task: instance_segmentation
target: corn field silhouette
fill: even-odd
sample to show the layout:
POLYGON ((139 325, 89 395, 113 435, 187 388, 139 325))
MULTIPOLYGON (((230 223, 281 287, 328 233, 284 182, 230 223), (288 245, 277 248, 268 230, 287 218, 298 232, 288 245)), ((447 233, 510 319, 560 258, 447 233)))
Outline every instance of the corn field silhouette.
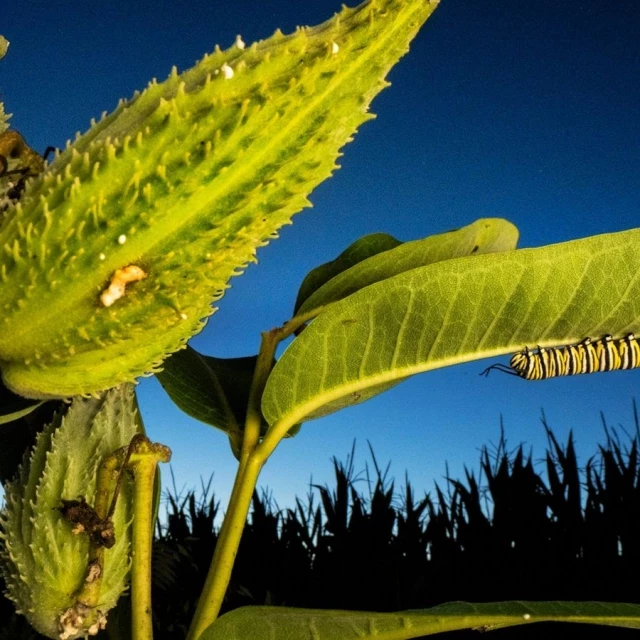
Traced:
MULTIPOLYGON (((370 448, 371 463, 359 474, 354 467, 355 446, 344 462, 333 458, 334 486, 311 485, 308 494, 289 508, 279 509, 271 493, 254 494, 252 512, 242 540, 224 610, 253 603, 306 607, 382 611, 424 608, 452 600, 483 602, 506 600, 587 600, 640 602, 636 585, 640 571, 640 473, 639 454, 640 424, 634 403, 634 431, 621 433, 604 425, 605 442, 581 469, 578 464, 572 432, 562 445, 542 417, 549 444, 543 460, 536 464, 522 444, 509 451, 503 429, 497 446, 482 448, 477 472, 465 468, 464 479, 449 478, 419 499, 407 477, 399 491, 370 448)), ((179 492, 175 487, 165 495, 165 514, 158 522, 154 546, 154 622, 156 639, 184 638, 216 544, 219 506, 209 482, 198 491, 179 492)), ((561 625, 540 624, 494 631, 491 638, 564 638, 568 628, 561 625)), ((10 602, 0 600, 0 639, 39 638, 13 611, 10 602)), ((571 631, 585 638, 631 638, 634 630, 572 625, 571 631)), ((104 637, 121 638, 119 618, 125 618, 127 600, 123 598, 104 637)), ((451 639, 478 637, 478 631, 447 633, 451 639)))

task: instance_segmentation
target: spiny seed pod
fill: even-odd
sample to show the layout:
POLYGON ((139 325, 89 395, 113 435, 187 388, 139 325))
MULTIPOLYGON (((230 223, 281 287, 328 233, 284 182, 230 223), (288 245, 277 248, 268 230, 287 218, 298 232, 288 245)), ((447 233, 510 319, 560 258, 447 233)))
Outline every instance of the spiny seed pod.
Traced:
POLYGON ((51 638, 69 638, 84 637, 84 633, 95 634, 105 623, 107 613, 116 603, 128 582, 130 537, 129 524, 132 516, 130 487, 123 481, 109 528, 97 516, 91 505, 96 504, 98 469, 105 458, 128 444, 140 428, 131 385, 122 385, 97 398, 74 400, 65 416, 57 416, 39 436, 33 450, 25 459, 15 479, 5 486, 6 506, 0 517, 0 567, 7 586, 7 595, 37 631, 51 638), (100 538, 105 548, 102 563, 96 563, 90 553, 100 538), (98 577, 101 581, 99 588, 88 598, 82 595, 98 577))
POLYGON ((288 37, 277 31, 271 38, 246 47, 240 37, 227 51, 216 50, 180 76, 175 69, 164 83, 155 82, 102 120, 60 154, 42 175, 30 182, 20 202, 7 212, 0 227, 0 365, 5 383, 15 392, 34 399, 92 393, 158 370, 163 359, 201 329, 232 275, 238 275, 294 213, 309 205, 307 194, 334 171, 339 151, 361 123, 373 117, 367 109, 374 96, 387 85, 384 75, 407 50, 409 42, 437 5, 436 0, 370 0, 354 9, 347 8, 317 28, 300 28, 288 37), (123 286, 122 271, 140 275, 123 286))

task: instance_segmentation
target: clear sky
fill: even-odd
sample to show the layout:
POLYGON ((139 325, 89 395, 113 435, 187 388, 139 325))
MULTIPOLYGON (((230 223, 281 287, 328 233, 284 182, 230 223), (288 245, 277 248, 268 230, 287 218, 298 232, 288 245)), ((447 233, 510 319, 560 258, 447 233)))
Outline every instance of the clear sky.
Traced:
MULTIPOLYGON (((560 2, 444 0, 390 76, 392 84, 372 105, 378 119, 364 125, 341 159, 342 169, 310 196, 315 206, 295 216, 293 225, 282 229, 281 238, 259 252, 259 262, 234 281, 205 330, 190 343, 204 353, 224 357, 256 354, 260 333, 289 319, 300 282, 310 269, 334 257, 361 235, 382 231, 408 241, 462 226, 480 217, 505 217, 520 227, 522 248, 640 226, 640 4, 636 1, 567 0, 560 2)), ((77 131, 154 77, 165 78, 173 64, 185 70, 217 43, 226 49, 240 32, 246 43, 269 36, 277 26, 289 33, 298 24, 317 24, 340 8, 340 0, 235 0, 180 0, 87 2, 83 0, 24 0, 3 5, 0 32, 11 41, 10 53, 0 64, 0 93, 14 125, 37 150, 63 145, 77 131)), ((542 408, 561 439, 574 428, 582 464, 603 438, 600 410, 614 426, 632 427, 632 400, 640 383, 640 371, 610 373, 532 383, 497 373, 486 379, 478 375, 490 362, 476 362, 419 375, 366 403, 305 425, 297 438, 283 442, 263 472, 262 487, 269 487, 281 507, 307 492, 308 483, 330 481, 332 455, 343 459, 356 438, 358 468, 365 464, 369 439, 381 463, 392 462, 391 472, 400 483, 406 471, 417 490, 430 490, 434 479, 442 479, 447 460, 455 477, 466 463, 476 469, 479 447, 497 440, 501 415, 510 445, 526 442, 540 459, 546 444, 540 418, 542 408)), ((178 485, 196 486, 213 472, 215 493, 226 500, 236 466, 223 433, 185 416, 173 406, 155 380, 144 380, 138 388, 149 436, 170 446, 178 485)))

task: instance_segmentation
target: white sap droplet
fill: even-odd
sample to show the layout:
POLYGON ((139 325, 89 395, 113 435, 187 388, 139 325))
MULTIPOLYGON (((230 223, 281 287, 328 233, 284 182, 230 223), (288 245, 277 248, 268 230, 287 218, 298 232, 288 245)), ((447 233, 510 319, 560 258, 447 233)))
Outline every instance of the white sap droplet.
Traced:
POLYGON ((120 245, 124 245, 125 244, 127 239, 126 237, 127 236, 123 234, 118 237, 118 240, 117 240, 120 245))
POLYGON ((531 616, 531 615, 527 613, 523 615, 523 619, 526 620, 530 620, 531 616))
POLYGON ((125 288, 128 283, 139 281, 147 277, 147 274, 141 268, 136 265, 130 265, 122 269, 115 270, 108 288, 104 290, 100 296, 101 303, 106 307, 110 306, 119 299, 125 295, 125 288))
POLYGON ((99 260, 104 261, 106 257, 104 253, 100 253, 99 256, 99 260))
POLYGON ((226 63, 219 69, 223 72, 225 79, 230 79, 233 77, 234 73, 233 69, 226 63))
POLYGON ((339 47, 337 43, 335 42, 333 42, 331 48, 331 53, 334 54, 334 55, 338 53, 339 49, 339 47))
POLYGON ((240 34, 239 33, 236 37, 235 44, 236 47, 241 50, 244 50, 246 45, 242 39, 240 34))
POLYGON ((101 303, 106 307, 110 307, 113 303, 123 296, 125 291, 124 286, 121 285, 111 284, 106 290, 101 293, 100 299, 101 303))
POLYGON ((181 319, 186 320, 188 317, 186 313, 181 313, 180 315, 181 319))

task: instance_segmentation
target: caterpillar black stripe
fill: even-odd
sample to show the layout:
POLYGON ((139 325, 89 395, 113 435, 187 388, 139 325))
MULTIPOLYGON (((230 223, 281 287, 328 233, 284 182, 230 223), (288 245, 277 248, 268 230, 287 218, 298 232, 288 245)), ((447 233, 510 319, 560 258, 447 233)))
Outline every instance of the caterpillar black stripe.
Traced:
POLYGON ((491 370, 495 369, 530 380, 542 380, 554 377, 617 370, 626 370, 640 367, 640 341, 631 332, 626 337, 615 339, 609 334, 595 341, 588 337, 576 344, 547 348, 539 347, 534 352, 528 348, 514 354, 508 365, 497 364, 487 368, 481 375, 488 375, 491 370))

